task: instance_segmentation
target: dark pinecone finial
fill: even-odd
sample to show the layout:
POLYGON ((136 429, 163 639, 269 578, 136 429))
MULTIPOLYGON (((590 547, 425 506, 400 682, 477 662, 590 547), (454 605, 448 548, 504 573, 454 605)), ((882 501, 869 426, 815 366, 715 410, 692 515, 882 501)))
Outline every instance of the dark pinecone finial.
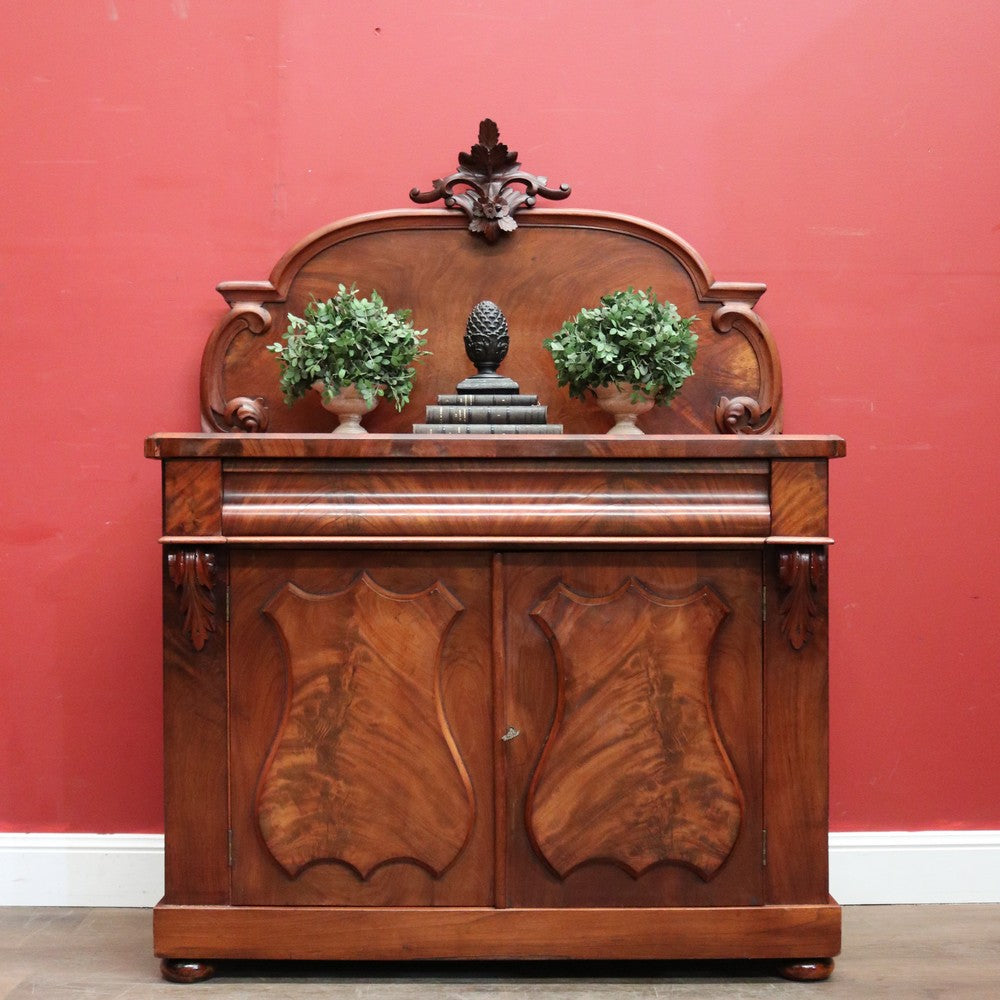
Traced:
POLYGON ((509 345, 508 326, 505 316, 496 304, 487 299, 478 303, 473 309, 468 319, 464 341, 467 355, 476 367, 479 376, 495 376, 497 368, 508 352, 509 345))
POLYGON ((497 373, 496 369, 507 355, 509 345, 508 326, 505 316, 496 304, 487 299, 476 304, 468 318, 464 340, 467 355, 477 369, 477 374, 461 381, 457 388, 459 393, 470 394, 517 394, 519 390, 517 383, 497 373))

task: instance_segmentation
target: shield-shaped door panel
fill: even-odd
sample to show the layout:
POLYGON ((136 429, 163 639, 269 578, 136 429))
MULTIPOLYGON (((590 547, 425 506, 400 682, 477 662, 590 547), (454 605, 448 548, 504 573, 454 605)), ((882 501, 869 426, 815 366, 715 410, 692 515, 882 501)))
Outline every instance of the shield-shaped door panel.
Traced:
POLYGON ((693 556, 678 551, 623 559, 621 555, 570 557, 532 568, 514 556, 507 562, 507 717, 524 738, 508 750, 508 897, 512 905, 723 905, 761 901, 760 554, 721 553, 693 556))
POLYGON ((489 796, 478 794, 474 784, 489 778, 489 636, 481 585, 486 576, 458 558, 455 566, 399 555, 391 562, 375 553, 362 557, 309 555, 270 556, 273 565, 236 566, 233 571, 233 765, 250 756, 254 762, 234 788, 234 894, 240 902, 311 902, 384 905, 483 904, 491 901, 491 882, 476 866, 489 856, 489 796))

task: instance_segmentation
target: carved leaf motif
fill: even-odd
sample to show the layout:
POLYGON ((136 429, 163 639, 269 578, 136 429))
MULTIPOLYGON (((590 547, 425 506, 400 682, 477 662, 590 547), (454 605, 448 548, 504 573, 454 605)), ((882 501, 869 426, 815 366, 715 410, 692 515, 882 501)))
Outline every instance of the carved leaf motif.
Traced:
POLYGON ((779 559, 779 578, 785 590, 780 606, 781 631, 794 649, 801 650, 812 637, 820 619, 816 597, 823 570, 823 556, 817 551, 795 550, 781 553, 779 559))
POLYGON ((506 145, 499 142, 499 133, 497 125, 491 119, 485 119, 480 124, 478 143, 474 145, 469 153, 459 153, 458 160, 460 167, 473 172, 482 174, 489 178, 505 170, 515 170, 521 165, 516 161, 517 153, 511 153, 506 145))
POLYGON ((471 832, 474 814, 470 779, 456 747, 441 704, 438 673, 441 646, 462 606, 440 583, 417 594, 400 594, 383 589, 364 573, 345 591, 317 596, 288 583, 263 609, 275 624, 286 651, 289 675, 285 716, 258 792, 258 819, 262 835, 275 859, 293 876, 320 859, 342 862, 365 879, 377 868, 392 861, 410 861, 439 878, 459 856, 471 832))
POLYGON ((718 627, 729 611, 709 587, 678 599, 666 599, 630 578, 615 593, 599 598, 581 597, 561 584, 531 614, 548 635, 557 663, 559 694, 557 715, 530 788, 526 821, 538 851, 561 878, 591 860, 613 861, 635 878, 657 863, 670 862, 690 867, 707 881, 716 873, 734 848, 742 821, 743 797, 716 729, 708 685, 709 656, 718 627))
POLYGON ((571 187, 563 183, 558 189, 547 188, 547 178, 520 171, 517 153, 509 150, 507 145, 499 142, 499 132, 495 122, 485 118, 480 124, 479 140, 468 153, 458 153, 459 170, 447 177, 434 180, 431 190, 422 192, 417 187, 410 190, 410 199, 418 203, 429 203, 442 198, 447 208, 458 208, 468 215, 470 232, 482 234, 489 244, 497 240, 501 232, 510 233, 518 227, 512 215, 523 208, 533 208, 537 195, 558 201, 569 196, 571 187), (524 191, 510 186, 515 184, 524 186, 524 191))
POLYGON ((184 623, 184 629, 195 650, 200 651, 206 643, 208 634, 215 631, 215 601, 213 591, 215 579, 215 563, 213 554, 202 550, 182 550, 171 551, 168 555, 168 568, 170 579, 180 591, 180 602, 184 623))
POLYGON ((480 144, 486 147, 491 147, 496 145, 499 141, 499 132, 498 127, 495 122, 488 118, 483 120, 480 124, 478 139, 480 144))

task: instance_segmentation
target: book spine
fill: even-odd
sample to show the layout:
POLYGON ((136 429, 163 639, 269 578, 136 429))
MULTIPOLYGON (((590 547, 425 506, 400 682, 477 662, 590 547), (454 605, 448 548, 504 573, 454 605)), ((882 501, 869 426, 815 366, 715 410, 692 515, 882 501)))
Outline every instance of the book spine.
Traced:
POLYGON ((542 406, 526 407, 478 406, 428 405, 426 409, 425 422, 429 424, 519 424, 532 423, 545 424, 547 416, 547 407, 542 406))
POLYGON ((480 395, 464 394, 456 395, 438 395, 438 401, 439 405, 458 406, 514 406, 521 407, 538 405, 538 395, 486 394, 480 395))
POLYGON ((552 424, 425 424, 413 424, 413 434, 481 434, 492 435, 515 434, 562 434, 562 425, 552 424))

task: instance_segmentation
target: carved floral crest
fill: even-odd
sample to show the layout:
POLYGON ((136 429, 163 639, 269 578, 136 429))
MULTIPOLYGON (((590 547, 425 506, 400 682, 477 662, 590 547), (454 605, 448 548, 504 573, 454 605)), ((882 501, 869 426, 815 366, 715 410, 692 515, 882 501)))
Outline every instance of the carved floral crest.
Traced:
POLYGON ((547 178, 523 172, 516 153, 500 142, 497 124, 488 118, 480 122, 478 140, 469 153, 459 152, 458 157, 459 170, 445 178, 434 179, 432 190, 421 192, 418 187, 410 190, 410 199, 423 205, 443 198, 446 207, 463 210, 470 219, 469 230, 481 234, 490 243, 496 242, 501 232, 510 233, 518 227, 512 215, 523 208, 533 208, 538 195, 551 200, 564 200, 571 192, 569 185, 563 184, 557 189, 547 187, 547 178))

